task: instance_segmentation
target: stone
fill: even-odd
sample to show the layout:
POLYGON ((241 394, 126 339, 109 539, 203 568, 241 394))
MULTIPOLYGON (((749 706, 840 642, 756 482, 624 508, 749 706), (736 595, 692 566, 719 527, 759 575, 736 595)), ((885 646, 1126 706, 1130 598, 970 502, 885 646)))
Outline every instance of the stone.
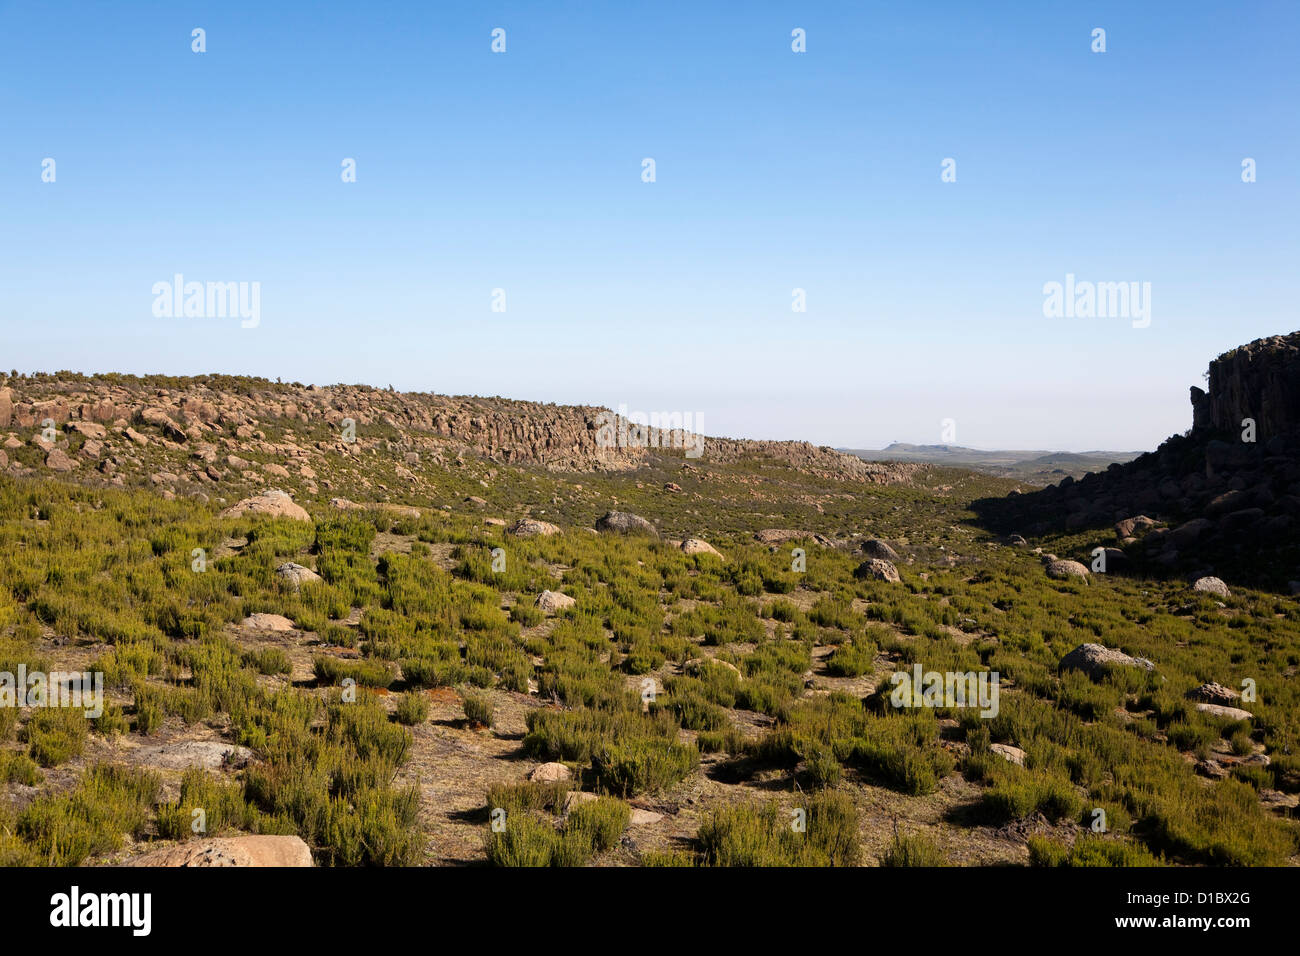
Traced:
POLYGON ((518 537, 547 536, 560 533, 560 529, 556 526, 547 522, 530 518, 521 518, 508 529, 507 533, 518 537))
POLYGON ((629 825, 636 826, 648 825, 656 823, 663 819, 663 815, 658 813, 640 808, 633 807, 630 814, 629 825))
POLYGON ((1006 760, 1023 767, 1027 755, 1025 751, 1017 747, 993 742, 990 746, 990 751, 1002 757, 1006 760))
POLYGON ((153 746, 141 746, 128 753, 129 759, 144 766, 172 770, 182 770, 195 766, 211 770, 218 769, 227 764, 238 767, 247 764, 253 754, 248 748, 220 741, 183 741, 153 746))
POLYGON ((1207 682, 1188 692, 1186 696, 1190 699, 1203 702, 1222 705, 1230 705, 1240 698, 1240 694, 1234 690, 1214 682, 1207 682))
POLYGON ((148 852, 127 862, 126 866, 137 867, 309 867, 313 865, 310 849, 299 836, 249 835, 186 841, 176 845, 148 852))
POLYGON ((899 561, 899 555, 889 544, 879 538, 868 538, 862 543, 861 550, 864 556, 871 558, 876 558, 891 562, 899 561))
POLYGON ((1243 709, 1227 706, 1203 702, 1198 702, 1195 706, 1197 710, 1215 717, 1232 720, 1253 720, 1253 714, 1243 709))
POLYGON ((1090 575, 1088 568, 1080 562, 1060 558, 1046 562, 1045 571, 1049 577, 1060 580, 1075 577, 1087 580, 1090 575))
POLYGON ((287 562, 278 566, 275 570, 276 575, 289 583, 293 590, 298 591, 303 584, 321 581, 322 579, 319 574, 305 567, 292 562, 287 562))
POLYGON ((559 762, 548 762, 537 766, 529 775, 529 780, 535 782, 550 783, 568 780, 572 778, 572 773, 569 767, 559 762))
POLYGON ((1122 538, 1137 537, 1141 532, 1149 530, 1155 526, 1156 522, 1145 515, 1138 515, 1119 521, 1114 525, 1117 537, 1122 538))
POLYGON ((549 590, 543 590, 534 604, 545 613, 553 615, 565 609, 576 605, 576 600, 570 596, 562 593, 549 590))
POLYGON ((1222 598, 1227 598, 1231 596, 1230 590, 1224 581, 1217 577, 1211 576, 1204 576, 1196 579, 1191 586, 1194 591, 1209 593, 1222 598))
POLYGON ((306 510, 294 502, 289 494, 280 490, 270 490, 240 501, 220 513, 220 517, 239 517, 264 515, 270 517, 284 518, 311 522, 311 517, 306 510))
POLYGON ((862 579, 868 578, 893 583, 899 583, 901 579, 896 567, 890 561, 878 558, 871 558, 857 566, 854 572, 855 578, 862 579))
POLYGON ((45 457, 45 465, 53 471, 61 473, 65 473, 70 471, 77 467, 76 461, 68 456, 65 451, 59 448, 52 448, 45 457))
POLYGON ((707 554, 721 558, 723 556, 714 547, 702 539, 696 538, 687 538, 681 544, 681 549, 686 555, 707 554))
POLYGON ((281 632, 294 630, 295 626, 294 622, 286 617, 275 614, 258 612, 251 614, 242 621, 241 627, 281 632))
POLYGON ((644 518, 631 513, 616 511, 609 511, 596 522, 596 530, 601 533, 642 534, 658 538, 658 531, 651 522, 644 518))
POLYGON ((1132 657, 1116 649, 1111 649, 1095 643, 1085 643, 1066 654, 1059 663, 1059 670, 1079 669, 1093 677, 1101 675, 1111 666, 1130 666, 1149 671, 1154 670, 1155 664, 1148 659, 1132 657))

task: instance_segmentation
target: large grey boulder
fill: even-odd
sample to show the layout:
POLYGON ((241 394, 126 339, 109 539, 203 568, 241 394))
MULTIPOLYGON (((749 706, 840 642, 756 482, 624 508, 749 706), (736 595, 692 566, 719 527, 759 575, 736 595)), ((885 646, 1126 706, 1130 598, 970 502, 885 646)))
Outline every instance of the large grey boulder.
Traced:
POLYGON ((1149 671, 1154 670, 1155 664, 1148 659, 1132 657, 1116 649, 1111 649, 1095 643, 1086 643, 1072 650, 1061 659, 1059 669, 1063 671, 1073 669, 1081 670, 1091 677, 1101 676, 1109 668, 1115 666, 1125 666, 1136 667, 1149 671))
POLYGON ((609 511, 596 522, 596 531, 604 533, 633 534, 643 534, 658 537, 658 531, 650 521, 637 515, 625 512, 609 511))

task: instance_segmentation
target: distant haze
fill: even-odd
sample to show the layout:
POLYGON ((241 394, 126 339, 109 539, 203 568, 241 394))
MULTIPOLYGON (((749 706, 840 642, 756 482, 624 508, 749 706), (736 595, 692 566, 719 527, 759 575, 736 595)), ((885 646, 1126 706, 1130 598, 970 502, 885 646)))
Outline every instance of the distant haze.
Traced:
POLYGON ((438 5, 403 1, 342 11, 307 3, 210 5, 179 18, 154 5, 67 3, 54 18, 42 4, 0 3, 0 90, 5 90, 0 155, 0 359, 5 369, 238 374, 693 414, 709 434, 879 449, 893 441, 940 443, 944 419, 955 422, 954 443, 974 448, 1149 449, 1191 425, 1187 392, 1218 353, 1261 336, 1293 331, 1300 250, 1300 127, 1294 122, 1298 5, 1284 1, 1251 5, 1103 3, 1083 13, 1068 4, 865 4, 617 5, 438 5), (151 288, 177 274, 202 283, 260 283, 259 321, 156 316, 151 288), (1149 327, 1123 317, 1045 316, 1045 285, 1149 282, 1149 327), (490 31, 507 30, 508 52, 492 54, 490 31), (1106 27, 1107 53, 1091 52, 1091 30, 1106 27), (191 28, 206 29, 206 53, 191 52, 191 28), (806 30, 807 53, 791 52, 792 28, 806 30), (1257 182, 1242 182, 1243 159, 1257 163, 1257 182), (57 180, 42 182, 44 159, 57 161, 57 180), (944 159, 955 160, 956 182, 941 182, 944 159), (655 182, 642 181, 645 158, 656 161, 655 182))

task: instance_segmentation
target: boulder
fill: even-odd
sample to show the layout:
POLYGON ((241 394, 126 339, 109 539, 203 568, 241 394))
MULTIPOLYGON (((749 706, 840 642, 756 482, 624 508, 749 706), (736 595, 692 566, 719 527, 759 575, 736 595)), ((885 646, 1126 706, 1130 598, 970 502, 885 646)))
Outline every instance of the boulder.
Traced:
POLYGON ((1092 677, 1100 676, 1111 666, 1130 666, 1149 671, 1154 670, 1155 664, 1147 659, 1132 657, 1116 649, 1111 649, 1095 643, 1086 643, 1072 650, 1062 658, 1059 664, 1059 670, 1079 669, 1092 677))
POLYGON ((764 529, 755 533, 755 538, 758 542, 766 544, 780 544, 792 540, 812 537, 811 532, 787 529, 764 529))
POLYGON ((596 522, 596 530, 601 533, 640 534, 658 537, 658 531, 650 521, 637 515, 625 512, 609 511, 596 522))
POLYGON ((556 762, 549 762, 538 765, 529 775, 529 781, 547 783, 571 780, 572 773, 569 767, 562 763, 556 762))
POLYGON ((1254 717, 1250 712, 1239 708, 1203 702, 1198 702, 1195 706, 1198 711, 1216 717, 1232 720, 1250 720, 1254 717))
POLYGON ((1231 597, 1231 593, 1225 582, 1215 576, 1204 576, 1196 579, 1192 584, 1192 590, 1208 593, 1223 598, 1231 597))
POLYGON ((228 763, 238 767, 246 765, 253 755, 248 748, 220 741, 196 741, 192 740, 153 746, 141 746, 129 752, 128 757, 131 761, 149 767, 173 770, 183 770, 193 766, 214 770, 228 763))
POLYGON ((518 537, 547 536, 559 533, 560 529, 556 526, 547 522, 529 518, 521 518, 508 529, 507 533, 518 537))
POLYGON ((263 515, 271 517, 279 517, 311 522, 311 518, 306 510, 294 502, 289 494, 280 490, 269 490, 258 495, 244 499, 220 513, 220 517, 238 517, 263 515))
POLYGON ((1157 522, 1145 515, 1138 515, 1118 521, 1114 526, 1117 536, 1121 539, 1140 536, 1141 532, 1151 529, 1157 522))
POLYGON ((274 613, 252 613, 241 622, 242 627, 280 632, 291 631, 295 628, 294 622, 286 617, 274 613))
POLYGON ((53 471, 63 473, 70 471, 76 467, 77 463, 71 458, 61 448, 53 448, 47 454, 45 460, 45 465, 53 471))
POLYGON ((681 549, 686 555, 707 554, 721 558, 722 556, 713 546, 701 539, 695 538, 688 538, 681 543, 681 549))
POLYGON ((871 579, 895 583, 899 583, 901 579, 895 566, 887 560, 876 558, 870 558, 855 569, 854 576, 859 579, 871 579))
POLYGON ((299 836, 249 835, 245 836, 192 840, 146 853, 128 862, 126 866, 139 867, 307 867, 313 866, 310 849, 299 836))
POLYGON ((575 599, 565 594, 545 589, 536 600, 535 605, 544 612, 548 614, 555 614, 564 609, 576 605, 575 599))
POLYGON ((1047 575, 1052 578, 1060 580, 1076 577, 1086 580, 1090 575, 1088 568, 1080 562, 1060 558, 1046 562, 1045 568, 1047 575))
POLYGON ((887 542, 877 538, 868 538, 862 543, 861 550, 864 556, 871 558, 876 558, 891 562, 899 561, 899 555, 887 542))
POLYGON ((323 580, 319 574, 305 567, 292 562, 287 562, 278 566, 275 570, 276 575, 290 584, 295 591, 300 589, 303 584, 315 582, 323 580))
POLYGON ((1012 763, 1023 766, 1027 755, 1025 751, 1020 748, 1008 745, 998 743, 994 743, 989 745, 991 752, 1000 756, 1012 763))
POLYGON ((93 422, 79 421, 69 422, 66 428, 70 431, 74 431, 89 439, 101 440, 106 438, 107 432, 106 428, 101 424, 93 422))

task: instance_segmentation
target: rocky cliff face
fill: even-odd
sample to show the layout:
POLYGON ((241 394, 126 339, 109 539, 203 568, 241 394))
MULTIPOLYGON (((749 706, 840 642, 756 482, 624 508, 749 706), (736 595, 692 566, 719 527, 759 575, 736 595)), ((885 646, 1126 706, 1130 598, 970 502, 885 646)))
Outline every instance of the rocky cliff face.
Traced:
MULTIPOLYGON (((770 462, 823 477, 878 483, 906 480, 917 466, 869 463, 829 448, 804 443, 706 439, 701 447, 679 433, 647 428, 643 433, 601 408, 388 391, 362 386, 307 386, 225 376, 185 378, 119 376, 88 377, 61 373, 15 378, 0 388, 0 440, 10 450, 38 444, 47 470, 62 471, 127 464, 145 447, 192 454, 188 467, 219 481, 227 468, 244 469, 241 455, 258 453, 310 468, 314 455, 336 452, 353 455, 375 448, 406 455, 409 463, 440 464, 470 456, 495 464, 534 464, 561 471, 630 471, 655 454, 685 455, 685 448, 697 448, 703 462, 770 462), (76 448, 66 447, 75 433, 76 448)), ((11 463, 1 450, 0 469, 11 463)))
POLYGON ((1209 364, 1209 394, 1197 387, 1191 389, 1194 429, 1199 432, 1240 432, 1246 419, 1255 420, 1259 440, 1300 430, 1300 331, 1289 335, 1264 338, 1230 351, 1209 364))
POLYGON ((1188 434, 1170 438, 1156 450, 1128 463, 1032 493, 976 503, 976 509, 994 529, 1032 535, 1112 529, 1132 567, 1182 574, 1205 573, 1300 593, 1300 336, 1299 332, 1252 342, 1215 359, 1209 367, 1209 393, 1192 388, 1194 426, 1188 434), (1242 422, 1247 418, 1255 421, 1253 434, 1242 422), (1155 519, 1153 523, 1129 521, 1137 516, 1155 519))

